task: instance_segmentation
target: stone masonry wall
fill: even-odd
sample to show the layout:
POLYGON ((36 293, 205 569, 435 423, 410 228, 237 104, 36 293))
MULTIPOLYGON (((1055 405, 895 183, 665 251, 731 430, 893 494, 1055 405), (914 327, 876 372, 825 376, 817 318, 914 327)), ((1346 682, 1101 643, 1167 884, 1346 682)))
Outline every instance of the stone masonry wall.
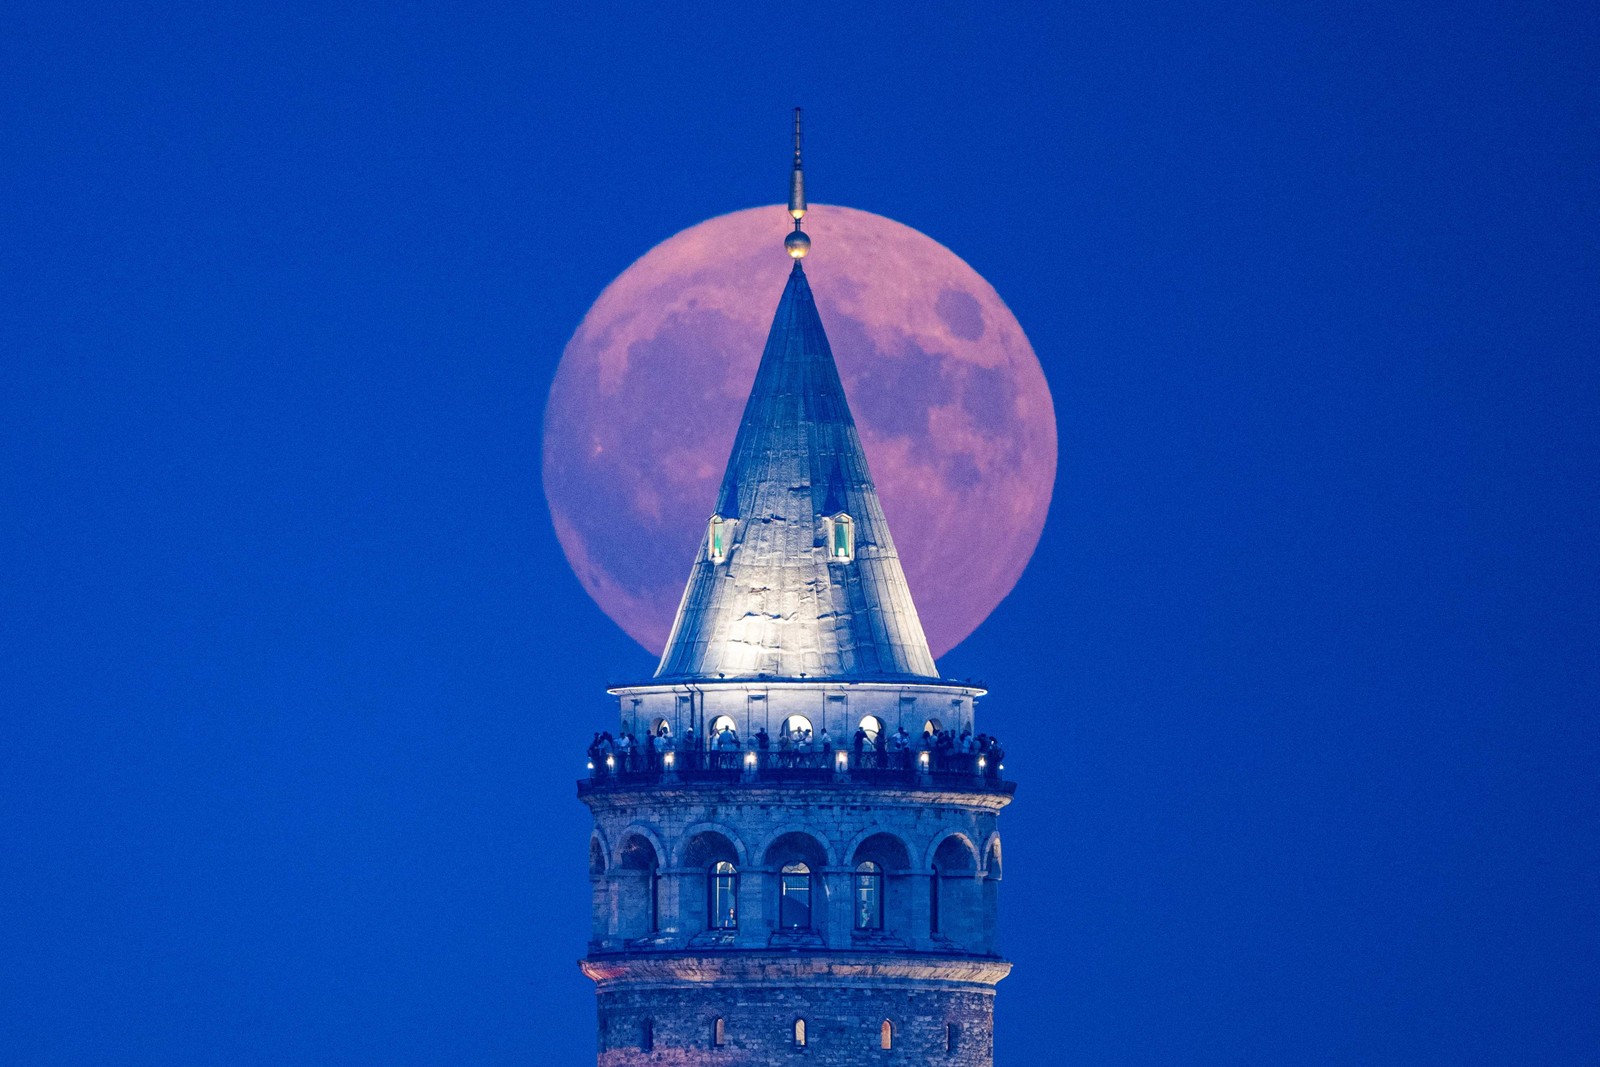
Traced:
POLYGON ((885 1067, 992 1067, 992 991, 952 990, 857 979, 840 985, 806 981, 782 987, 626 988, 599 993, 598 1067, 769 1067, 773 1066, 856 1067, 881 1064, 885 1067), (794 1041, 795 1020, 806 1020, 806 1044, 799 1048, 794 1041), (892 1027, 891 1049, 882 1049, 881 1028, 886 1019, 892 1027), (723 1046, 714 1045, 715 1019, 723 1018, 723 1046))

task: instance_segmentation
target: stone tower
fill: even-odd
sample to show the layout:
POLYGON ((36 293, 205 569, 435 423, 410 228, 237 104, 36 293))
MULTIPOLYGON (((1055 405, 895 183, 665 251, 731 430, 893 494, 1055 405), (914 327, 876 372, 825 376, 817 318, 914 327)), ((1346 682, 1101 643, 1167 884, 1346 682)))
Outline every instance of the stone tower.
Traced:
POLYGON ((582 968, 598 987, 598 1067, 662 1064, 793 1065, 797 1051, 816 1063, 990 1066, 994 988, 1011 966, 996 954, 997 893, 1002 869, 997 817, 1015 788, 1001 777, 1000 753, 977 734, 973 708, 984 690, 939 678, 901 568, 800 258, 806 254, 797 116, 789 253, 795 259, 667 647, 652 681, 610 689, 621 705, 617 740, 596 743, 578 795, 592 811, 593 934, 582 968))

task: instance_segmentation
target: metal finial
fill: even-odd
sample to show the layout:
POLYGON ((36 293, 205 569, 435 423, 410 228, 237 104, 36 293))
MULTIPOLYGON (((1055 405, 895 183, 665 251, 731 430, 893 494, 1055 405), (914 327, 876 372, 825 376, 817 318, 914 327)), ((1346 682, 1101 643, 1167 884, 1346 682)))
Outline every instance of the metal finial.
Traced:
POLYGON ((794 222, 794 231, 785 239, 785 247, 789 255, 796 259, 802 258, 810 249, 810 238, 801 230, 801 220, 806 212, 802 158, 801 108, 795 107, 794 112, 794 154, 789 201, 789 214, 794 222))

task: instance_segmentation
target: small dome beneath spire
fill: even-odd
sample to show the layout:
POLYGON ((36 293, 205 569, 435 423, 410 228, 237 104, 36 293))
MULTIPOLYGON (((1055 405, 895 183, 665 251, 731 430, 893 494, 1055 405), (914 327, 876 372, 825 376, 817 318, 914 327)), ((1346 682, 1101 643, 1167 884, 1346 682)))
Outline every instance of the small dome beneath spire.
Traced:
POLYGON ((809 252, 811 244, 810 238, 801 230, 797 229, 789 234, 784 243, 785 249, 791 257, 797 260, 804 257, 809 252))

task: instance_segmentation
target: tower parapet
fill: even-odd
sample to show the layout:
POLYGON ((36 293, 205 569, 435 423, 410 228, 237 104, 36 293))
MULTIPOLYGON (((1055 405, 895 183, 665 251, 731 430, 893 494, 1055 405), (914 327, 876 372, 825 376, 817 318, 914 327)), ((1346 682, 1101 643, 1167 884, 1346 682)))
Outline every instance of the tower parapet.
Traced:
POLYGON ((1013 796, 998 742, 977 731, 978 686, 939 678, 906 583, 800 258, 811 248, 799 226, 805 208, 797 110, 788 250, 795 259, 663 659, 652 681, 609 689, 619 702, 618 733, 597 733, 578 794, 595 818, 589 847, 594 926, 582 969, 597 984, 599 1067, 695 1063, 769 1067, 804 1051, 826 1064, 884 1063, 992 1067, 993 991, 1011 967, 998 953, 999 812, 1013 796))

